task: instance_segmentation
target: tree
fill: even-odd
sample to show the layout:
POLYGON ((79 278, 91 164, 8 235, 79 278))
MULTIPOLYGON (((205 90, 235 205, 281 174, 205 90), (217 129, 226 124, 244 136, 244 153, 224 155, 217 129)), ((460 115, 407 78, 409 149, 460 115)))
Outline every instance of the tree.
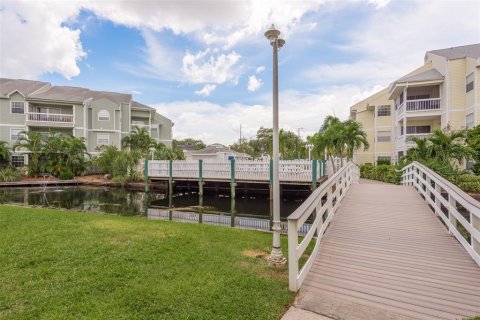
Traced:
POLYGON ((174 139, 172 143, 172 147, 175 149, 176 148, 180 148, 183 146, 187 146, 192 147, 196 150, 198 150, 206 148, 206 146, 204 142, 200 140, 198 140, 191 138, 185 138, 187 139, 180 140, 176 140, 174 139))
POLYGON ((441 162, 449 162, 452 160, 457 160, 460 164, 471 157, 472 153, 465 145, 465 132, 459 131, 444 132, 440 130, 436 130, 428 137, 429 145, 429 157, 436 159, 441 162))
POLYGON ((144 155, 148 155, 150 148, 154 147, 155 140, 150 137, 149 133, 146 128, 142 127, 142 128, 135 126, 128 136, 124 137, 122 141, 122 145, 125 149, 127 147, 134 151, 139 151, 144 155))
POLYGON ((480 125, 477 126, 467 131, 466 138, 466 142, 472 153, 472 157, 475 162, 473 167, 472 170, 478 175, 480 175, 480 125))
POLYGON ((178 148, 170 148, 166 147, 163 143, 158 143, 155 145, 154 158, 154 159, 159 160, 182 160, 185 158, 182 150, 178 148))
POLYGON ((0 141, 0 168, 2 168, 7 167, 10 163, 10 151, 8 147, 8 143, 5 141, 0 141))
POLYGON ((353 160, 354 151, 355 151, 363 147, 365 151, 369 148, 369 145, 366 132, 363 130, 362 125, 358 122, 352 120, 348 120, 343 123, 344 125, 344 130, 343 132, 346 146, 347 156, 348 160, 353 160))
POLYGON ((31 176, 37 176, 40 172, 40 158, 42 154, 43 150, 44 140, 42 136, 39 132, 33 131, 22 131, 18 139, 12 148, 18 152, 27 153, 29 157, 28 166, 28 174, 31 176))

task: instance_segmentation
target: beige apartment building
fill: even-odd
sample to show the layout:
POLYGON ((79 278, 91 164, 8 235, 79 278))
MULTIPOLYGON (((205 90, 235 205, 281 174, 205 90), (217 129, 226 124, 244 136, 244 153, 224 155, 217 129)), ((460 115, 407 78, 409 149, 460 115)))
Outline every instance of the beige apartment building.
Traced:
POLYGON ((359 150, 356 155, 356 159, 359 164, 368 163, 375 163, 379 160, 388 159, 394 163, 405 154, 407 150, 416 144, 409 139, 415 137, 426 138, 434 129, 451 130, 457 130, 474 127, 480 123, 480 44, 462 46, 430 51, 426 53, 423 65, 395 81, 387 88, 350 107, 350 118, 359 121, 363 126, 367 134, 370 147, 367 151, 359 150))

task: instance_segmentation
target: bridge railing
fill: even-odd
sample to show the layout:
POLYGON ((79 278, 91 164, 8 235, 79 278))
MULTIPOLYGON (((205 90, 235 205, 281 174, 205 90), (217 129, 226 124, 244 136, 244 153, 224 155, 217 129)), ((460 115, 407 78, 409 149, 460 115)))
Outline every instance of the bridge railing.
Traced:
POLYGON ((353 162, 349 162, 315 190, 288 218, 288 255, 289 277, 289 286, 290 290, 295 292, 299 289, 311 267, 319 250, 321 240, 327 227, 332 220, 339 206, 341 201, 353 183, 358 183, 360 175, 359 169, 353 162), (316 237, 316 241, 312 253, 299 271, 299 261, 310 243, 316 237), (299 231, 305 223, 312 216, 313 222, 309 231, 299 243, 299 231))
POLYGON ((425 166, 417 162, 413 162, 402 169, 402 184, 405 185, 413 186, 422 197, 430 206, 434 212, 441 220, 448 229, 456 238, 480 267, 480 203, 453 184, 425 166))
MULTIPOLYGON (((272 165, 271 161, 235 161, 231 160, 221 161, 183 160, 148 160, 146 162, 147 170, 146 168, 147 177, 154 178, 172 178, 213 179, 234 180, 271 181, 272 177, 271 169, 272 165)), ((315 182, 326 174, 325 163, 319 160, 282 160, 279 164, 279 175, 280 181, 299 182, 315 182)))

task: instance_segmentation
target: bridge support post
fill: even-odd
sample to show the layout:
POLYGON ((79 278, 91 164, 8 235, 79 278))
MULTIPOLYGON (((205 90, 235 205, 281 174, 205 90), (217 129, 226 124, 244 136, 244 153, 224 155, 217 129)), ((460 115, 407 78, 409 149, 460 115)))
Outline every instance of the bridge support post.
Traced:
POLYGON ((173 194, 173 160, 169 160, 169 175, 168 186, 169 190, 168 192, 170 196, 173 194))
POLYGON ((203 160, 199 160, 199 182, 198 180, 199 186, 199 196, 203 197, 203 160))
POLYGON ((203 222, 203 195, 199 195, 199 224, 202 224, 203 222))
POLYGON ((317 160, 312 160, 312 177, 311 190, 314 191, 316 189, 317 185, 317 160))
POLYGON ((235 191, 236 184, 235 181, 235 159, 232 159, 231 162, 231 197, 233 199, 235 199, 236 196, 235 191))
POLYGON ((230 210, 231 216, 231 227, 235 227, 235 216, 236 212, 235 203, 235 198, 231 198, 231 206, 230 210))
POLYGON ((145 160, 144 169, 144 175, 145 187, 145 191, 146 193, 149 192, 149 186, 148 169, 148 160, 145 160))

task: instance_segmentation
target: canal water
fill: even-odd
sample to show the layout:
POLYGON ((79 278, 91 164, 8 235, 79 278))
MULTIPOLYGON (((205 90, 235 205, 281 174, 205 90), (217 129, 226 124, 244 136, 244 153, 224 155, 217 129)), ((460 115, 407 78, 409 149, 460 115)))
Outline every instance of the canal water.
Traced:
MULTIPOLYGON (((267 196, 238 196, 235 200, 225 195, 205 194, 201 199, 197 193, 178 193, 169 198, 165 193, 145 192, 115 188, 91 186, 74 186, 76 187, 18 188, 0 188, 0 203, 9 203, 32 206, 62 208, 71 210, 130 216, 144 216, 150 219, 156 219, 220 225, 249 229, 256 229, 269 230, 271 226, 271 203, 267 196)), ((289 196, 281 201, 281 211, 282 229, 286 231, 286 218, 305 200, 305 196, 289 196)))

